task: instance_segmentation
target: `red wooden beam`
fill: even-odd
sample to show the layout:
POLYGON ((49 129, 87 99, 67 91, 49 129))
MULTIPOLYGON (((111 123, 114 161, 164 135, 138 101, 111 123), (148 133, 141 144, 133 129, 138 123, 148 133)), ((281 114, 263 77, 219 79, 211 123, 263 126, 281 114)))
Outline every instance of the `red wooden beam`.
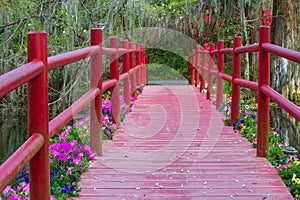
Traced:
POLYGON ((237 54, 235 51, 235 48, 241 47, 242 41, 241 37, 234 37, 232 64, 232 96, 231 115, 231 124, 232 124, 237 120, 239 116, 240 102, 240 87, 238 84, 234 83, 234 79, 236 78, 240 78, 241 70, 241 54, 237 54))
POLYGON ((92 46, 88 47, 68 52, 53 56, 48 58, 48 69, 49 71, 63 66, 81 60, 85 58, 87 58, 96 54, 99 54, 100 50, 100 47, 98 46, 92 46))
POLYGON ((268 145, 269 120, 269 101, 270 101, 268 96, 264 94, 261 88, 264 85, 269 85, 270 83, 270 55, 267 51, 263 50, 262 45, 265 43, 269 43, 270 41, 270 28, 265 26, 261 26, 259 30, 259 43, 258 78, 258 123, 257 146, 257 156, 262 157, 267 157, 268 145))
POLYGON ((257 44, 251 44, 253 45, 242 46, 235 49, 235 52, 238 53, 243 53, 256 52, 258 51, 259 45, 257 44))
POLYGON ((202 69, 206 68, 206 55, 208 55, 204 52, 207 51, 207 46, 209 45, 205 44, 203 45, 202 58, 202 64, 201 62, 202 66, 201 69, 200 84, 201 82, 200 87, 200 92, 202 92, 204 90, 205 86, 206 72, 202 69))
POLYGON ((91 71, 90 76, 90 86, 91 90, 96 87, 99 92, 100 93, 95 94, 95 98, 91 100, 90 107, 90 141, 91 149, 97 152, 98 155, 102 155, 102 29, 98 28, 93 28, 91 31, 91 46, 96 46, 100 48, 101 50, 96 54, 91 57, 91 63, 90 67, 91 71))
POLYGON ((35 78, 28 82, 28 129, 29 137, 33 136, 34 134, 38 133, 42 136, 44 140, 44 144, 38 152, 31 160, 29 164, 30 174, 29 172, 30 180, 30 200, 50 200, 50 175, 49 152, 49 145, 48 122, 48 90, 47 47, 47 33, 44 31, 33 31, 28 33, 28 62, 31 62, 36 59, 41 60, 44 64, 44 68, 41 74, 35 78))
MULTIPOLYGON (((119 66, 118 53, 112 55, 110 55, 110 79, 116 79, 117 81, 116 85, 112 87, 111 88, 111 93, 112 111, 112 118, 113 122, 119 125, 120 123, 120 97, 119 78, 119 66)), ((110 40, 110 48, 115 48, 117 51, 118 52, 118 38, 116 37, 111 37, 110 40)))
MULTIPOLYGON (((120 80, 122 80, 121 76, 124 74, 126 74, 126 78, 124 79, 123 86, 124 102, 128 105, 130 105, 130 82, 128 74, 130 68, 129 57, 129 53, 124 53, 122 57, 123 63, 123 73, 120 77, 120 80)), ((123 40, 122 43, 122 47, 126 49, 128 52, 129 48, 129 45, 127 40, 123 40)))
POLYGON ((287 99, 272 88, 268 85, 262 85, 261 87, 261 91, 266 95, 272 99, 275 102, 282 108, 295 118, 299 123, 300 121, 300 107, 299 107, 292 102, 287 99))
POLYGON ((224 50, 224 42, 223 40, 219 40, 218 43, 218 69, 217 84, 217 88, 216 105, 217 110, 221 105, 223 101, 224 85, 223 79, 219 76, 219 73, 224 73, 224 54, 221 54, 220 52, 223 48, 224 50))
POLYGON ((195 87, 198 87, 200 79, 200 54, 201 46, 199 45, 196 46, 196 52, 195 50, 196 55, 195 60, 195 65, 194 63, 195 67, 196 78, 195 81, 195 87))
POLYGON ((136 90, 136 73, 134 69, 135 69, 135 57, 134 44, 133 42, 129 42, 129 48, 131 51, 130 56, 129 60, 130 58, 130 68, 132 72, 130 76, 131 78, 130 77, 131 85, 131 95, 135 98, 137 97, 136 90))
POLYGON ((193 49, 191 54, 190 63, 191 61, 190 65, 191 77, 191 85, 194 85, 195 83, 195 70, 196 72, 195 67, 195 49, 193 49))
POLYGON ((0 167, 1 174, 0 179, 0 193, 4 190, 7 185, 14 179, 23 168, 30 160, 41 148, 45 142, 43 137, 39 134, 34 134, 31 136, 5 161, 0 167))
POLYGON ((6 73, 0 76, 0 97, 2 97, 8 93, 13 90, 37 76, 41 73, 44 67, 44 63, 38 60, 33 60, 33 61, 26 64, 6 73))
MULTIPOLYGON (((63 111, 49 122, 49 137, 53 137, 60 129, 64 127, 67 123, 73 119, 73 117, 77 114, 98 96, 101 94, 100 89, 96 87, 95 87, 91 89, 82 96, 75 102, 73 104, 63 111)), ((100 123, 100 121, 97 121, 97 123, 100 123)))
MULTIPOLYGON (((211 94, 213 93, 212 88, 213 90, 213 78, 212 73, 210 73, 214 68, 214 54, 210 53, 212 54, 209 54, 210 59, 209 60, 209 64, 208 71, 209 69, 208 78, 208 85, 207 94, 206 92, 207 97, 205 98, 210 99, 211 94)), ((215 44, 210 44, 210 52, 216 51, 215 50, 215 44)))
POLYGON ((300 63, 300 52, 288 49, 273 44, 267 43, 265 43, 261 46, 263 50, 279 56, 283 57, 292 61, 300 63))

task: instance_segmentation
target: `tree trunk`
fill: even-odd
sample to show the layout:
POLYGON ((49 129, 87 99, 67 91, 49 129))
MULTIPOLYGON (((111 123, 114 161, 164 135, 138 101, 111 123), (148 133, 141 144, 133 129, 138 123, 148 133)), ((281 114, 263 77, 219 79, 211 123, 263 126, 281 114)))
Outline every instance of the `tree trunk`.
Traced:
MULTIPOLYGON (((285 47, 291 49, 295 50, 299 50, 298 35, 297 23, 298 19, 295 17, 299 14, 296 9, 300 5, 299 1, 291 0, 273 0, 273 18, 271 36, 271 40, 273 44, 285 47)), ((300 93, 300 78, 299 71, 300 73, 299 65, 292 62, 284 58, 272 57, 271 62, 271 83, 273 88, 283 95, 292 100, 297 100, 297 93, 300 93)))

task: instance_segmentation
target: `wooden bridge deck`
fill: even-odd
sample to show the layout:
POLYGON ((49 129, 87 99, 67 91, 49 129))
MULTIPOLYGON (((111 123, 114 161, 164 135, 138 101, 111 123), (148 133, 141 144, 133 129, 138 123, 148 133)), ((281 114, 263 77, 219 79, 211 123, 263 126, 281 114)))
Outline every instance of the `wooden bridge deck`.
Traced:
POLYGON ((159 199, 223 199, 293 199, 288 190, 270 163, 265 158, 257 158, 251 144, 234 132, 231 127, 222 126, 221 115, 209 101, 191 86, 146 86, 143 93, 139 98, 131 113, 127 117, 116 134, 113 141, 105 142, 104 147, 104 155, 98 158, 83 175, 80 184, 82 190, 79 197, 73 199, 159 199))

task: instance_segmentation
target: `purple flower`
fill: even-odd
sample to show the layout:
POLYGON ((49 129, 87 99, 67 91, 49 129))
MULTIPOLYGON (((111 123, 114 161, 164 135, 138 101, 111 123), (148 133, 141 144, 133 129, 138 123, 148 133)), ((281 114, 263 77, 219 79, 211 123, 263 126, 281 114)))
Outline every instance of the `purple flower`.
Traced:
POLYGON ((69 142, 64 141, 64 142, 61 143, 61 147, 63 151, 67 153, 71 152, 72 146, 69 142))
POLYGON ((59 160, 64 161, 62 162, 66 161, 67 157, 65 154, 60 154, 59 156, 59 160))

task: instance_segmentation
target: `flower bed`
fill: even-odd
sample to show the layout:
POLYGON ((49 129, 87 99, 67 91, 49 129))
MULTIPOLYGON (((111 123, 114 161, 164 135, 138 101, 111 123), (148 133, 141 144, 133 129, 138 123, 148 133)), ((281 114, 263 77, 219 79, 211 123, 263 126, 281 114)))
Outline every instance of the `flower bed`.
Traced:
MULTIPOLYGON (((290 144, 284 143, 280 135, 274 128, 270 128, 269 135, 269 148, 267 158, 271 164, 275 167, 279 175, 289 189, 291 193, 294 197, 300 197, 300 163, 295 155, 285 154, 284 151, 290 144)), ((233 123, 233 129, 238 133, 247 138, 249 142, 251 142, 254 148, 256 148, 257 140, 257 108, 250 102, 246 102, 241 99, 240 106, 240 115, 238 119, 233 123)), ((219 109, 224 115, 223 121, 225 125, 230 126, 231 103, 231 99, 229 99, 221 105, 219 109)))
MULTIPOLYGON (((50 174, 51 196, 51 200, 57 199, 58 200, 70 199, 70 197, 78 195, 80 190, 78 183, 80 176, 88 167, 90 162, 92 162, 96 155, 96 153, 91 151, 90 147, 88 146, 89 142, 89 116, 84 116, 72 124, 74 126, 68 126, 59 134, 51 139, 50 140, 50 145, 49 149, 50 153, 50 174)), ((10 185, 6 187, 0 196, 0 200, 25 200, 29 199, 29 170, 27 165, 19 174, 10 185)), ((112 122, 111 102, 107 97, 102 102, 102 131, 103 139, 112 139, 114 132, 118 129, 117 125, 112 122)), ((124 103, 121 104, 120 113, 120 118, 122 122, 125 118, 126 114, 131 111, 131 107, 136 99, 131 97, 130 107, 124 103)), ((139 87, 137 90, 137 95, 141 94, 143 88, 139 87)))

